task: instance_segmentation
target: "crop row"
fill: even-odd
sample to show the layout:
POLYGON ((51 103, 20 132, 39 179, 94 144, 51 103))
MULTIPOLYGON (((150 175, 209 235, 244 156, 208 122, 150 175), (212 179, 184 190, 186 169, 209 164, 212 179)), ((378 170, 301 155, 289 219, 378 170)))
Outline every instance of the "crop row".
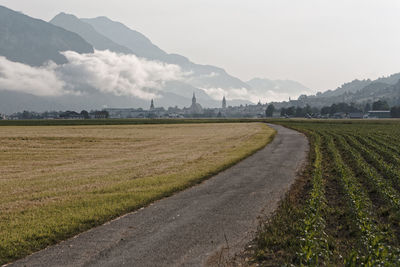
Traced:
POLYGON ((375 147, 378 147, 382 150, 387 151, 382 153, 384 153, 385 157, 387 157, 389 161, 395 164, 400 164, 400 148, 398 148, 392 144, 391 144, 389 140, 385 140, 380 136, 370 134, 365 136, 371 143, 375 144, 375 147))
POLYGON ((328 150, 332 157, 337 170, 340 181, 345 195, 352 210, 356 224, 361 234, 361 245, 365 251, 361 251, 355 252, 347 259, 346 264, 354 266, 358 265, 377 266, 383 266, 397 261, 399 254, 383 241, 387 239, 384 232, 379 229, 373 219, 372 211, 372 203, 362 186, 357 180, 348 165, 343 160, 339 151, 334 142, 334 139, 341 139, 342 137, 335 134, 333 139, 332 135, 328 137, 328 150))
POLYGON ((365 139, 361 139, 364 144, 369 147, 365 147, 358 141, 354 137, 347 135, 346 138, 350 145, 358 148, 366 160, 378 170, 387 178, 391 179, 394 184, 400 184, 400 171, 397 166, 387 162, 384 156, 381 156, 386 154, 388 158, 394 159, 394 155, 392 156, 390 152, 385 150, 384 148, 378 148, 373 144, 369 141, 365 141, 365 139), (374 152, 375 149, 378 153, 374 152))
POLYGON ((313 172, 311 180, 312 188, 309 195, 309 198, 305 207, 303 224, 302 225, 301 250, 299 254, 301 264, 310 265, 318 265, 329 257, 329 249, 325 227, 326 223, 322 214, 326 206, 325 191, 325 182, 323 178, 322 169, 321 135, 313 133, 309 133, 309 137, 313 139, 313 147, 315 155, 315 159, 313 165, 313 172))
MULTIPOLYGON (((386 179, 379 174, 376 169, 369 164, 363 157, 365 150, 366 150, 361 144, 354 141, 354 139, 350 146, 350 143, 345 141, 344 137, 338 137, 338 146, 348 153, 349 160, 352 164, 354 169, 361 173, 368 181, 369 185, 373 187, 376 192, 387 202, 395 208, 398 209, 400 208, 400 197, 397 191, 393 187, 391 181, 386 179)), ((348 140, 352 137, 347 136, 348 140)), ((367 152, 370 153, 370 151, 367 152)))

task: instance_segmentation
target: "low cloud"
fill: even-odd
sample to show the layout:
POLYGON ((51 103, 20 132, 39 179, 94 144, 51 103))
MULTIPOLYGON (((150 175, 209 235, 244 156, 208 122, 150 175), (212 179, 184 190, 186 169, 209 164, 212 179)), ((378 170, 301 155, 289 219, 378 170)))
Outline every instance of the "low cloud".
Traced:
POLYGON ((98 90, 104 93, 110 93, 121 96, 125 95, 134 96, 143 99, 157 98, 159 95, 159 91, 167 81, 181 80, 185 75, 177 65, 163 63, 155 61, 150 61, 131 55, 123 55, 108 51, 96 51, 91 54, 80 54, 71 51, 67 51, 62 54, 67 58, 68 63, 62 65, 58 65, 51 63, 41 67, 32 67, 21 63, 17 63, 10 61, 3 57, 0 57, 0 90, 7 90, 23 92, 41 96, 54 96, 66 94, 81 94, 88 90, 98 90))
POLYGON ((108 51, 96 51, 92 54, 79 54, 75 52, 70 51, 62 53, 70 62, 60 67, 63 80, 66 80, 73 84, 73 79, 81 85, 86 83, 104 93, 112 93, 116 95, 129 95, 144 99, 149 99, 158 97, 158 91, 164 86, 165 82, 182 79, 183 74, 179 66, 154 61, 150 61, 131 55, 126 55, 118 54, 108 51))
MULTIPOLYGON (((184 73, 179 66, 140 58, 133 55, 125 55, 107 51, 96 51, 91 54, 80 54, 70 51, 62 52, 69 62, 60 66, 51 62, 41 67, 35 67, 10 61, 0 55, 0 90, 23 92, 39 96, 57 96, 69 94, 89 94, 95 92, 109 93, 120 96, 132 96, 146 100, 161 97, 161 93, 166 82, 179 80, 190 83, 193 78, 192 73, 184 73)), ((257 103, 258 101, 265 102, 288 100, 291 95, 278 88, 274 90, 258 90, 246 88, 200 88, 212 98, 219 101, 225 96, 229 100, 241 99, 257 103)), ((203 76, 210 78, 218 76, 218 73, 213 72, 203 76)))
POLYGON ((259 102, 257 101, 266 102, 266 97, 262 97, 261 95, 257 94, 256 94, 249 89, 245 88, 200 88, 204 91, 211 97, 215 100, 220 100, 225 96, 227 100, 248 100, 254 103, 255 103, 259 102))
POLYGON ((228 89, 224 88, 201 88, 202 90, 215 100, 220 100, 225 96, 228 100, 239 99, 249 99, 249 94, 248 89, 244 88, 232 88, 228 89))
POLYGON ((274 102, 287 101, 290 97, 293 99, 297 99, 298 95, 294 95, 289 93, 279 92, 271 90, 258 90, 243 88, 200 88, 204 91, 212 98, 215 100, 221 100, 225 96, 227 100, 235 100, 239 99, 244 100, 248 100, 254 103, 261 101, 261 103, 274 102))
POLYGON ((65 94, 64 88, 66 84, 57 77, 56 69, 58 67, 54 64, 50 64, 42 67, 33 67, 20 63, 10 61, 0 55, 0 90, 6 90, 29 93, 40 96, 55 96, 65 94))

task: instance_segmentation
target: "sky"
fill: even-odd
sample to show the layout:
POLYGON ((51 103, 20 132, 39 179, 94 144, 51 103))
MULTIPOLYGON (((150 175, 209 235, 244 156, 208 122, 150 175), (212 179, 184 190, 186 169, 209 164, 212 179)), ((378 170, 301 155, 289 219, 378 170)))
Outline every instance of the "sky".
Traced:
POLYGON ((396 0, 234 0, 112 0, 71 0, 65 1, 43 0, 0 0, 0 4, 33 17, 49 20, 60 12, 70 13, 83 18, 103 16, 119 21, 149 37, 157 46, 170 53, 176 53, 186 56, 196 63, 215 65, 223 68, 229 73, 245 81, 255 77, 274 79, 289 79, 298 81, 316 91, 323 91, 336 88, 342 84, 356 79, 375 78, 400 72, 400 1, 396 0))

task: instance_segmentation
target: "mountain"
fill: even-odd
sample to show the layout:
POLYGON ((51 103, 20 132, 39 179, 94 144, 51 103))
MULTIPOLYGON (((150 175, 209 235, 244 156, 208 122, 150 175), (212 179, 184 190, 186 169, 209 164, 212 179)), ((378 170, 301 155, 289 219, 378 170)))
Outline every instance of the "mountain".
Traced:
MULTIPOLYGON (((94 85, 98 80, 88 76, 89 83, 84 80, 77 78, 82 76, 82 71, 93 71, 87 60, 96 55, 96 50, 108 50, 122 54, 133 54, 154 61, 149 64, 159 70, 163 68, 158 62, 178 64, 187 74, 184 79, 178 81, 160 82, 165 86, 160 90, 153 89, 159 97, 155 99, 156 106, 190 106, 192 94, 195 93, 199 103, 206 107, 221 107, 221 100, 212 98, 205 89, 212 88, 216 93, 227 88, 246 90, 251 88, 240 80, 226 73, 223 69, 212 66, 195 64, 183 56, 167 53, 156 46, 145 36, 128 28, 122 24, 105 18, 94 19, 89 23, 72 15, 61 13, 54 18, 50 23, 24 15, 4 7, 0 6, 0 55, 5 57, 2 62, 4 68, 0 78, 0 113, 11 113, 24 110, 40 111, 51 110, 65 110, 100 109, 104 107, 149 108, 149 101, 132 96, 118 95, 112 90, 98 88, 94 85), (57 88, 61 83, 61 90, 65 89, 64 93, 54 95, 50 94, 32 94, 35 89, 52 91, 45 79, 49 79, 57 88), (68 55, 69 61, 61 52, 73 51, 79 54, 88 54, 83 57, 68 55), (97 20, 104 22, 110 29, 92 26, 97 20), (54 61, 57 65, 45 65, 49 60, 54 61), (66 93, 75 91, 79 93, 66 93), (13 62, 23 63, 18 65, 13 62), (115 37, 117 41, 109 37, 115 37)), ((246 100, 235 99, 228 101, 228 105, 251 104, 246 100)), ((107 70, 107 62, 102 70, 109 75, 115 75, 107 70)), ((122 78, 112 76, 107 82, 122 78)), ((147 64, 139 61, 134 64, 147 64)), ((119 57, 124 55, 115 55, 119 57)))
POLYGON ((313 91, 307 87, 298 82, 290 80, 275 80, 259 78, 255 78, 246 82, 251 86, 250 90, 254 95, 258 95, 261 97, 265 98, 268 102, 272 100, 273 101, 283 101, 288 99, 289 97, 293 99, 301 95, 314 93, 313 91))
POLYGON ((246 83, 230 75, 224 70, 215 66, 195 64, 185 57, 177 54, 169 54, 152 43, 149 38, 138 32, 129 28, 120 22, 113 21, 105 17, 96 17, 98 18, 86 19, 80 19, 83 21, 93 26, 96 31, 117 43, 130 49, 135 55, 149 59, 179 65, 184 71, 192 72, 191 79, 187 82, 192 86, 200 88, 251 88, 246 83))
MULTIPOLYGON (((92 44, 95 49, 100 50, 108 50, 119 53, 132 54, 154 60, 154 56, 162 57, 167 56, 167 53, 155 46, 143 35, 133 30, 129 30, 127 31, 136 36, 132 39, 138 40, 139 45, 130 44, 130 46, 135 48, 136 53, 124 46, 118 44, 100 33, 91 25, 83 20, 79 19, 75 16, 70 14, 60 13, 51 20, 50 23, 76 33, 92 44)), ((191 99, 193 92, 195 92, 200 103, 208 107, 215 107, 220 105, 219 101, 215 101, 202 90, 182 82, 177 81, 175 82, 170 82, 162 91, 173 93, 191 99)), ((110 30, 109 34, 114 38, 120 34, 124 34, 127 32, 121 32, 121 33, 110 30)), ((121 23, 121 28, 125 27, 121 23)))
POLYGON ((379 78, 376 80, 374 81, 377 82, 385 83, 393 85, 398 84, 398 83, 400 79, 400 73, 395 73, 397 74, 393 74, 387 77, 383 77, 379 78))
POLYGON ((354 80, 351 82, 343 84, 343 85, 335 90, 330 90, 323 93, 318 93, 315 95, 301 96, 299 99, 288 102, 274 103, 277 108, 293 106, 302 106, 309 105, 315 107, 329 106, 335 103, 345 102, 346 103, 353 103, 362 106, 367 103, 371 103, 378 100, 386 100, 391 106, 400 105, 400 72, 386 77, 382 77, 375 80, 354 80))
MULTIPOLYGON (((163 90, 176 93, 179 91, 179 95, 190 98, 194 91, 198 97, 200 103, 207 107, 220 107, 220 100, 213 99, 202 90, 204 88, 250 88, 247 84, 228 74, 222 69, 214 66, 196 64, 191 62, 186 58, 180 55, 167 53, 152 43, 147 37, 140 33, 127 27, 121 23, 113 21, 105 17, 100 17, 93 19, 79 19, 72 15, 60 13, 49 22, 78 34, 89 42, 97 49, 103 50, 107 49, 116 52, 131 53, 149 60, 154 60, 178 65, 186 72, 191 74, 186 78, 184 82, 181 81, 170 83, 163 90), (116 49, 117 45, 120 48, 116 49)), ((244 100, 234 100, 230 103, 251 104, 251 102, 244 100)))
POLYGON ((61 27, 67 30, 78 34, 92 45, 95 49, 100 50, 109 50, 114 52, 128 54, 132 54, 131 50, 114 42, 108 38, 99 33, 89 24, 82 21, 75 16, 70 14, 60 13, 49 22, 52 24, 61 27))
POLYGON ((345 93, 354 93, 361 90, 369 85, 373 84, 374 83, 384 83, 389 85, 393 85, 397 83, 399 81, 400 77, 400 73, 396 73, 387 77, 382 77, 375 80, 374 81, 369 79, 359 80, 357 79, 352 81, 348 83, 346 83, 334 90, 329 90, 321 94, 324 97, 339 96, 345 93))
POLYGON ((91 25, 95 30, 101 34, 130 49, 135 55, 149 59, 158 60, 163 58, 167 56, 167 53, 152 43, 147 37, 140 33, 134 30, 130 29, 121 23, 112 21, 106 17, 99 17, 94 19, 81 19, 82 21, 91 25))
POLYGON ((33 66, 39 66, 48 61, 51 60, 59 64, 66 63, 66 58, 58 52, 69 50, 81 53, 93 53, 93 47, 81 37, 78 34, 70 32, 62 28, 53 25, 41 20, 32 18, 23 14, 14 11, 0 5, 0 55, 5 56, 8 60, 24 63, 33 66))
POLYGON ((289 94, 294 96, 298 96, 302 94, 307 94, 312 93, 312 90, 298 82, 290 80, 274 80, 258 78, 253 79, 246 82, 248 84, 252 87, 252 89, 263 92, 264 91, 272 91, 276 93, 280 93, 289 94))
MULTIPOLYGON (((373 82, 355 93, 349 95, 347 98, 351 100, 356 103, 371 102, 376 101, 382 99, 386 100, 390 105, 400 105, 400 80, 398 80, 396 84, 392 84, 381 82, 383 79, 378 79, 373 82)), ((384 81, 393 82, 390 80, 384 80, 384 81)))
POLYGON ((326 97, 330 97, 339 96, 345 93, 350 93, 358 91, 372 83, 373 82, 369 79, 365 80, 360 80, 356 79, 348 83, 346 83, 334 90, 329 90, 321 94, 323 95, 320 96, 326 97))
POLYGON ((374 100, 386 98, 390 102, 400 97, 400 92, 395 91, 395 85, 399 84, 400 77, 400 73, 396 73, 387 77, 382 77, 375 80, 365 79, 367 80, 354 80, 351 82, 343 84, 343 85, 335 90, 324 92, 316 98, 325 99, 342 99, 342 103, 344 101, 358 103, 376 101, 374 100))

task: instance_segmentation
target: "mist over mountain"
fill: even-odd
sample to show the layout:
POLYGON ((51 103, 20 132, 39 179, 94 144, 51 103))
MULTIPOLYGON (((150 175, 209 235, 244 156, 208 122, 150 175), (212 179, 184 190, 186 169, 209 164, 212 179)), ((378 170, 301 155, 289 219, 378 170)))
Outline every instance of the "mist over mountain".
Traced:
MULTIPOLYGON (((29 93, 10 91, 4 91, 0 90, 0 113, 9 114, 26 110, 40 112, 58 110, 74 110, 79 111, 84 109, 87 110, 92 110, 111 107, 128 108, 139 108, 148 109, 150 106, 150 102, 131 96, 120 97, 110 93, 92 92, 91 94, 77 95, 49 96, 37 96, 29 93)), ((156 107, 168 107, 170 102, 174 102, 177 106, 181 108, 188 105, 187 103, 188 99, 172 93, 167 92, 163 92, 160 99, 154 99, 156 107)))
POLYGON ((186 82, 193 86, 200 88, 224 88, 229 89, 246 88, 250 88, 249 85, 237 78, 230 75, 224 70, 215 66, 195 64, 185 57, 177 54, 169 54, 155 45, 144 35, 136 31, 131 29, 119 22, 113 21, 105 17, 96 17, 98 18, 86 19, 80 19, 83 21, 93 26, 97 31, 115 42, 128 48, 137 56, 153 60, 157 60, 171 64, 179 65, 184 71, 192 72, 191 79, 186 82))
MULTIPOLYGON (((135 37, 127 39, 131 41, 129 45, 135 49, 133 50, 116 43, 112 40, 100 33, 90 24, 86 22, 91 20, 82 20, 73 15, 62 13, 60 13, 49 22, 53 24, 74 32, 78 34, 94 46, 95 49, 102 50, 108 50, 119 53, 132 54, 152 60, 161 60, 166 53, 154 45, 143 35, 135 31, 128 29, 121 24, 117 23, 121 27, 117 27, 117 31, 112 31, 115 27, 111 27, 110 31, 112 39, 121 34, 127 34, 135 37), (126 32, 120 31, 125 28, 126 32)), ((213 99, 202 90, 192 86, 190 83, 180 81, 176 81, 173 83, 169 83, 164 86, 162 91, 171 92, 186 98, 186 105, 190 104, 193 92, 195 92, 199 101, 205 106, 210 107, 216 107, 220 106, 220 102, 213 99)), ((171 102, 168 104, 181 106, 178 100, 175 102, 171 102)), ((107 29, 109 28, 106 22, 103 28, 107 29)), ((191 76, 186 80, 192 80, 191 76)), ((104 18, 102 20, 109 21, 108 19, 104 18)), ((170 62, 164 61, 167 63, 172 63, 170 62)), ((241 102, 246 103, 246 101, 241 102)))
POLYGON ((93 53, 93 47, 81 37, 77 34, 71 32, 38 19, 35 19, 2 6, 0 6, 0 54, 10 60, 24 63, 33 66, 40 66, 51 59, 58 64, 62 64, 67 62, 66 58, 58 52, 67 50, 82 53, 93 53))
MULTIPOLYGON (((67 63, 59 65, 54 63, 37 67, 10 61, 0 55, 0 92, 5 91, 24 93, 35 96, 34 100, 41 99, 45 102, 51 100, 62 108, 61 104, 80 109, 85 109, 92 107, 99 109, 105 106, 126 107, 147 107, 151 99, 160 99, 159 103, 165 106, 169 104, 180 105, 183 99, 190 104, 190 100, 175 94, 162 91, 163 86, 168 82, 182 79, 184 74, 177 65, 174 65, 141 59, 132 54, 128 55, 114 53, 108 50, 103 51, 95 50, 94 53, 82 54, 71 51, 61 52, 67 59, 67 63)), ((4 112, 3 108, 10 105, 2 102, 6 99, 0 97, 0 112, 4 112)))
POLYGON ((61 13, 56 16, 48 23, 22 14, 0 6, 0 112, 13 112, 29 109, 36 111, 64 109, 100 109, 104 107, 148 108, 151 98, 155 101, 156 105, 165 107, 174 106, 182 107, 191 105, 191 94, 195 93, 199 103, 206 107, 220 107, 222 98, 226 97, 230 106, 259 102, 282 101, 302 95, 308 95, 307 100, 301 99, 300 104, 313 103, 319 106, 345 99, 349 101, 367 101, 380 97, 395 97, 396 90, 393 86, 400 77, 400 73, 374 81, 368 80, 357 80, 343 85, 335 90, 315 95, 312 90, 293 80, 275 80, 256 78, 246 82, 230 75, 223 69, 218 67, 193 63, 186 57, 176 54, 169 54, 151 42, 149 38, 119 22, 103 17, 88 19, 80 19, 73 15, 61 13))
POLYGON ((310 94, 314 91, 298 82, 290 80, 276 80, 257 78, 255 78, 247 82, 251 87, 254 94, 258 95, 262 98, 269 102, 274 101, 283 101, 288 100, 289 96, 293 99, 303 94, 310 94))
MULTIPOLYGON (((191 96, 195 91, 200 102, 207 107, 219 107, 223 95, 229 96, 230 91, 234 93, 237 89, 246 90, 250 89, 250 86, 236 78, 229 75, 222 69, 217 67, 205 65, 199 65, 191 62, 186 58, 180 55, 167 53, 152 43, 147 37, 140 33, 127 27, 121 23, 113 21, 105 17, 100 17, 92 19, 79 19, 72 15, 61 13, 54 18, 49 22, 62 27, 68 30, 73 31, 80 35, 87 40, 97 49, 103 50, 106 49, 116 52, 131 53, 150 60, 155 60, 171 64, 175 64, 181 67, 183 71, 190 73, 184 81, 175 81, 173 89, 170 85, 162 89, 168 91, 179 91, 180 95, 188 98, 188 103, 190 103, 191 96), (210 95, 206 93, 208 89, 215 90, 225 90, 222 95, 210 95), (115 49, 116 45, 120 48, 115 49)), ((246 98, 240 99, 241 95, 236 95, 232 93, 230 99, 233 104, 252 104, 246 98)))

